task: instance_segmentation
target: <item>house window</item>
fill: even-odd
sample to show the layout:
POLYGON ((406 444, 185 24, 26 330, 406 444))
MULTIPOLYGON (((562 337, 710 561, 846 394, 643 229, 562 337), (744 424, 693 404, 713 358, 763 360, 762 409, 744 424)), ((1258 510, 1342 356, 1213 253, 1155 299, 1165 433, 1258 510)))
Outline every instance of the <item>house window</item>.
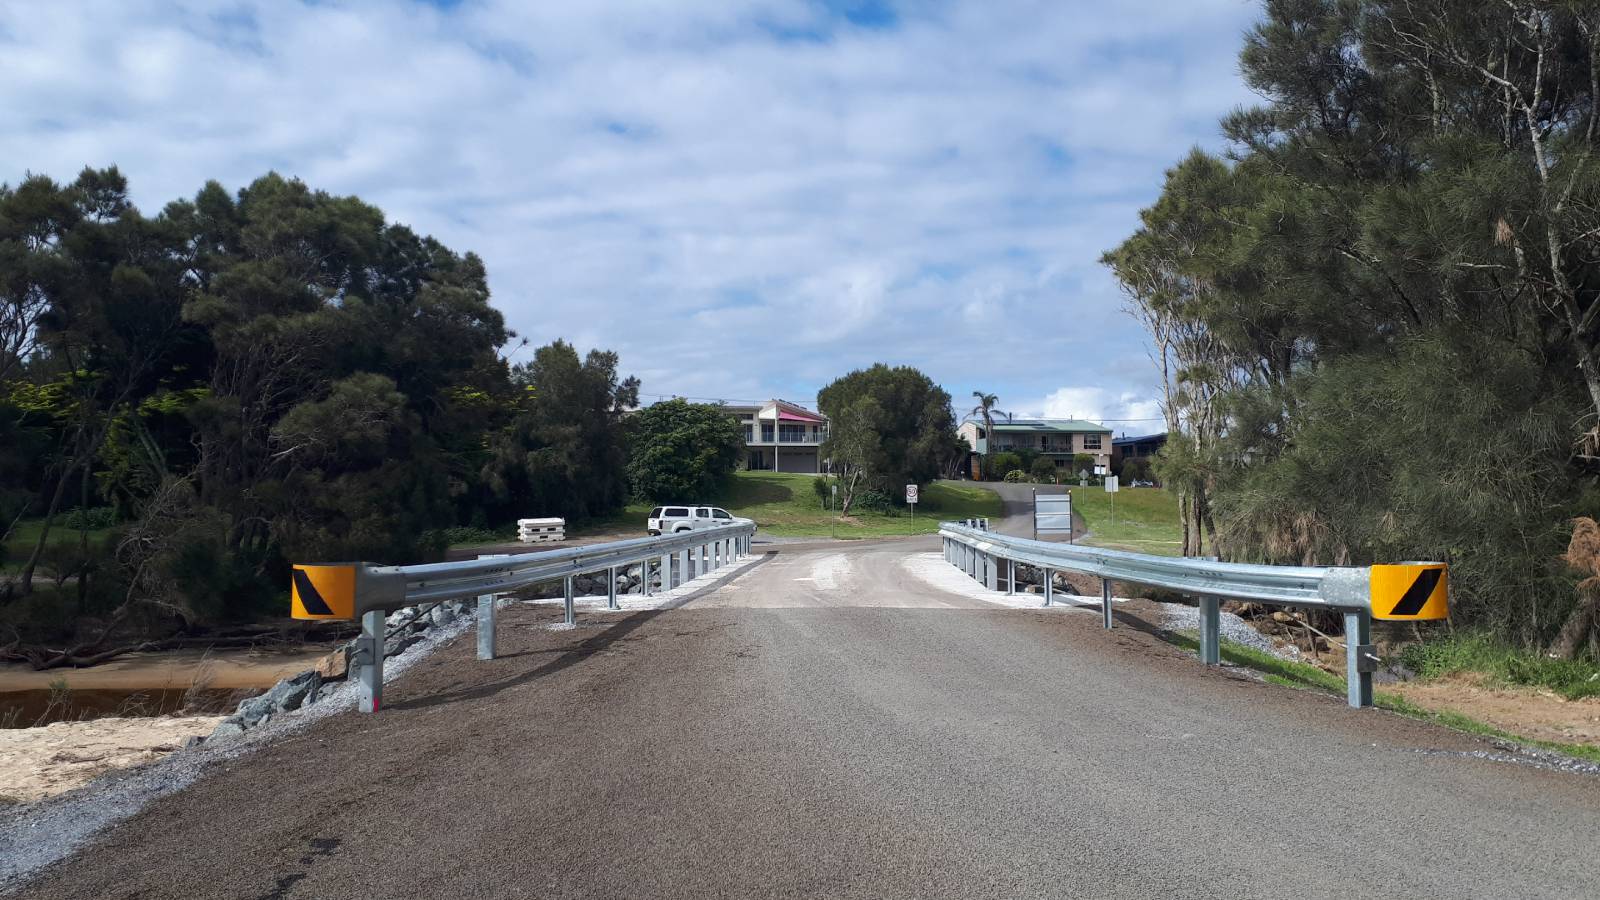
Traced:
POLYGON ((770 443, 774 441, 774 429, 772 424, 764 422, 761 426, 761 442, 770 443))
POLYGON ((744 441, 748 443, 752 442, 753 436, 753 426, 747 423, 744 427, 744 441))
POLYGON ((1084 434, 1084 449, 1089 450, 1098 450, 1102 448, 1102 435, 1098 434, 1084 434))

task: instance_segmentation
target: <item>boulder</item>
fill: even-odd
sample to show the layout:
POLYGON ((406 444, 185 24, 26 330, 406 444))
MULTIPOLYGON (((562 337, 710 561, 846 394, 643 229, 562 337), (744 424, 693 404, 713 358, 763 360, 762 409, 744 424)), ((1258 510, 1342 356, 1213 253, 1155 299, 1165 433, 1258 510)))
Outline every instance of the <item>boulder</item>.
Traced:
POLYGON ((236 719, 243 728, 253 727, 272 710, 275 701, 270 692, 247 699, 241 702, 237 708, 235 715, 230 719, 236 719))
POLYGON ((419 636, 413 634, 393 637, 386 642, 384 653, 386 659, 399 655, 407 649, 423 639, 419 636))
POLYGON ((183 742, 183 749, 191 749, 203 745, 206 739, 203 735, 191 735, 183 742))
POLYGON ((429 614, 429 618, 434 626, 443 626, 451 624, 455 619, 457 614, 454 608, 448 604, 439 604, 432 609, 429 614))
POLYGON ((318 660, 314 670, 325 680, 337 680, 347 677, 351 647, 348 644, 335 650, 318 660))
POLYGON ((210 739, 224 739, 243 734, 246 728, 236 717, 230 717, 219 723, 210 735, 210 739))
POLYGON ((316 670, 308 670, 286 680, 280 682, 266 695, 273 698, 272 711, 278 713, 291 712, 305 704, 306 698, 320 689, 322 681, 321 675, 316 670))

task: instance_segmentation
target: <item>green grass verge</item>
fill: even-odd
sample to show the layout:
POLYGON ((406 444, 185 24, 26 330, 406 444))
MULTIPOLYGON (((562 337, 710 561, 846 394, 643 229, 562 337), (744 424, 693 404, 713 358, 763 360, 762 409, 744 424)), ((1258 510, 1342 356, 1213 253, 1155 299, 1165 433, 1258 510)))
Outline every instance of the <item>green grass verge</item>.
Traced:
MULTIPOLYGON (((1467 733, 1549 750, 1591 762, 1600 763, 1600 747, 1549 741, 1518 735, 1451 710, 1435 710, 1424 708, 1390 692, 1374 691, 1374 705, 1379 708, 1467 733)), ((1269 653, 1223 639, 1220 650, 1221 659, 1231 664, 1250 668, 1263 673, 1268 682, 1294 688, 1317 690, 1343 695, 1346 691, 1344 678, 1311 665, 1283 659, 1269 653)), ((1176 645, 1198 653, 1198 639, 1192 632, 1170 634, 1167 640, 1176 645)))
POLYGON ((1552 659, 1537 653, 1509 646, 1482 632, 1459 632, 1452 635, 1438 637, 1406 647, 1401 656, 1403 664, 1425 680, 1466 672, 1478 673, 1502 684, 1546 688, 1569 700, 1600 696, 1600 663, 1589 660, 1552 659))
POLYGON ((1161 488, 1124 488, 1115 494, 1107 494, 1102 486, 1072 488, 1074 511, 1082 517, 1090 533, 1087 543, 1091 545, 1150 554, 1176 556, 1181 554, 1181 526, 1176 494, 1161 488))
MULTIPOLYGON (((721 496, 693 501, 721 506, 733 514, 754 519, 762 532, 776 536, 862 538, 936 533, 940 520, 974 517, 998 517, 1002 504, 997 494, 983 488, 945 482, 924 485, 914 519, 904 510, 894 510, 888 513, 856 511, 847 522, 824 508, 814 489, 815 476, 764 471, 737 471, 721 496)), ((613 516, 587 522, 572 529, 575 535, 631 530, 642 531, 652 505, 635 503, 613 516)))

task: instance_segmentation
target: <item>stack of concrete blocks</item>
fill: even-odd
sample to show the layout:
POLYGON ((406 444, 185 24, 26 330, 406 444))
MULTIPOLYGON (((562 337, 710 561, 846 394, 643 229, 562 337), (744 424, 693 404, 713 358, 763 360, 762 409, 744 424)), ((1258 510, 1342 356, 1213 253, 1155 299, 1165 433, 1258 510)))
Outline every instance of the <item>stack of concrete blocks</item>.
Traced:
POLYGON ((518 520, 518 536, 520 542, 531 543, 562 542, 565 538, 564 519, 557 517, 549 518, 527 518, 518 520))

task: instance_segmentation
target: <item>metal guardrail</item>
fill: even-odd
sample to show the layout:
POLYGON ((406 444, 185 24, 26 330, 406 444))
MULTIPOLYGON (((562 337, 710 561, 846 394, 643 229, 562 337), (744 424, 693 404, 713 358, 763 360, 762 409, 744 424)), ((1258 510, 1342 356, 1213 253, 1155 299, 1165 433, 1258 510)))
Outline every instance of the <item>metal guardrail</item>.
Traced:
POLYGON ((401 566, 343 563, 294 566, 291 611, 296 619, 361 619, 362 629, 351 664, 359 679, 358 709, 373 713, 380 707, 386 613, 410 606, 477 597, 478 659, 495 658, 496 595, 556 579, 564 581, 565 624, 575 625, 574 576, 605 570, 608 582, 608 608, 618 610, 616 584, 618 571, 640 566, 642 592, 648 597, 652 590, 651 566, 655 563, 661 590, 668 590, 748 555, 757 526, 747 522, 673 534, 519 554, 487 556, 474 560, 401 566))
POLYGON ((1017 564, 1031 565, 1044 571, 1044 604, 1053 602, 1053 573, 1058 569, 1100 577, 1103 627, 1113 628, 1111 582, 1118 581, 1170 589, 1198 599, 1200 607, 1200 659, 1209 666, 1220 663, 1220 599, 1238 599, 1273 605, 1338 609, 1345 617, 1347 653, 1347 700, 1353 708, 1372 705, 1372 675, 1378 659, 1371 641, 1371 622, 1374 617, 1408 621, 1445 618, 1448 612, 1447 571, 1441 563, 1411 563, 1364 567, 1321 567, 1275 566, 1222 562, 1212 559, 1165 557, 1077 545, 1065 545, 990 533, 985 519, 940 524, 946 560, 997 591, 1003 561, 1007 594, 1015 594, 1017 564))

